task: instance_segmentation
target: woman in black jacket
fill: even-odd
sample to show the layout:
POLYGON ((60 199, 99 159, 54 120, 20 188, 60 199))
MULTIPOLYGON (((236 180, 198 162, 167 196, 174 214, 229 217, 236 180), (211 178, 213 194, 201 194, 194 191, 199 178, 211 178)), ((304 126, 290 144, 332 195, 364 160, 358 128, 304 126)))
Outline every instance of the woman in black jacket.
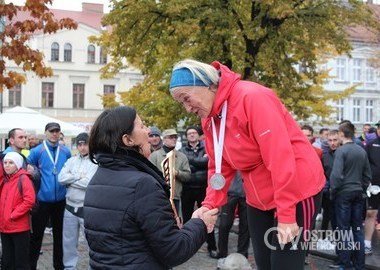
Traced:
POLYGON ((84 220, 85 232, 90 250, 90 265, 92 269, 167 269, 185 262, 195 254, 205 240, 208 231, 212 230, 216 220, 217 208, 203 214, 198 211, 194 212, 192 219, 179 229, 176 224, 169 200, 169 188, 163 179, 162 174, 147 158, 150 154, 150 145, 148 141, 149 129, 144 125, 134 109, 124 106, 104 111, 97 119, 91 131, 89 143, 90 159, 100 166, 87 187, 84 205, 84 220))

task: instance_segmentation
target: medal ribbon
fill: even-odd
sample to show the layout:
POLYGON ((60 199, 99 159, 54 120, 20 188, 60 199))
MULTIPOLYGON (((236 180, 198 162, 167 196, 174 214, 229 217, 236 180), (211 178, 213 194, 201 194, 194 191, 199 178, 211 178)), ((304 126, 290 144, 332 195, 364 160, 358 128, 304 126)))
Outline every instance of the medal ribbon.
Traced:
POLYGON ((223 152, 224 139, 226 122, 227 105, 227 101, 225 101, 223 105, 221 117, 221 123, 219 129, 219 140, 216 133, 216 129, 214 119, 213 117, 211 118, 212 122, 213 140, 214 144, 215 164, 215 173, 221 173, 222 156, 223 152))
POLYGON ((60 149, 59 145, 57 145, 57 149, 55 157, 55 160, 53 160, 53 158, 47 145, 45 140, 44 139, 43 143, 47 153, 54 167, 55 170, 58 159, 60 151, 60 149))

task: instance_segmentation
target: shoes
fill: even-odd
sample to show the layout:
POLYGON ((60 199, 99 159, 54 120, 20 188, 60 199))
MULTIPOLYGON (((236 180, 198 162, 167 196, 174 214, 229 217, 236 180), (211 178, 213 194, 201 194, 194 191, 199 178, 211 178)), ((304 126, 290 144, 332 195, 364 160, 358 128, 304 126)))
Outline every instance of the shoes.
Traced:
POLYGON ((53 233, 52 228, 46 227, 44 233, 47 234, 53 235, 53 233))
POLYGON ((218 252, 215 250, 209 250, 209 255, 211 258, 218 259, 218 252))
POLYGON ((371 247, 365 247, 365 255, 372 255, 373 252, 371 247))

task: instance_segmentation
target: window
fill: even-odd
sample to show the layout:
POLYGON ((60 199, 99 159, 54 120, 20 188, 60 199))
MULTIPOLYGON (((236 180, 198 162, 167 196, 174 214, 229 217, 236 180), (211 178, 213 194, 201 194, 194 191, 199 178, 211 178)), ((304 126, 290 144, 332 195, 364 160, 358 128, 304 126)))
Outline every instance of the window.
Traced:
POLYGON ((71 62, 72 60, 72 48, 71 44, 67 43, 64 46, 64 61, 67 62, 71 62))
POLYGON ((357 82, 361 82, 363 80, 362 75, 362 63, 363 61, 364 60, 355 58, 354 60, 353 58, 353 81, 357 82))
POLYGON ((370 65, 369 61, 366 61, 366 82, 370 83, 374 83, 375 81, 375 73, 374 68, 370 65))
POLYGON ((338 80, 345 81, 346 79, 346 59, 340 58, 338 58, 336 64, 336 68, 337 68, 336 72, 336 76, 338 80))
POLYGON ((55 42, 53 44, 52 42, 51 49, 51 61, 59 61, 59 44, 55 42))
POLYGON ((89 45, 88 48, 88 63, 95 63, 95 46, 93 45, 89 45))
POLYGON ((374 101, 372 100, 366 100, 365 115, 366 113, 365 118, 365 122, 373 122, 373 113, 374 105, 373 107, 374 101))
POLYGON ((84 107, 84 93, 85 85, 83 84, 73 84, 73 108, 76 109, 83 109, 84 107))
POLYGON ((18 84, 13 87, 14 88, 9 89, 9 100, 8 98, 9 107, 17 106, 21 106, 21 84, 18 84))
POLYGON ((361 105, 361 100, 359 99, 354 99, 353 102, 353 122, 360 122, 361 105))
POLYGON ((100 64, 107 64, 107 54, 105 49, 103 48, 105 47, 101 47, 100 50, 100 61, 99 59, 100 64))
POLYGON ((54 83, 50 83, 44 82, 42 84, 42 94, 41 107, 46 108, 51 108, 53 107, 54 95, 54 83))
POLYGON ((336 120, 339 122, 343 120, 344 118, 344 100, 342 99, 340 100, 338 100, 336 106, 336 120))
POLYGON ((104 85, 104 95, 114 95, 115 93, 115 85, 104 85))

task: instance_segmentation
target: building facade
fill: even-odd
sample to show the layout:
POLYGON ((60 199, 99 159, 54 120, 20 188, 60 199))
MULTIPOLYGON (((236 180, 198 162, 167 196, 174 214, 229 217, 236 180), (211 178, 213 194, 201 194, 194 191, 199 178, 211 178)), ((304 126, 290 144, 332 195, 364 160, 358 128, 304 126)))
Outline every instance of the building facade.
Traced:
MULTIPOLYGON (((41 112, 45 114, 89 129, 93 122, 103 109, 101 95, 127 91, 135 84, 142 81, 143 77, 139 70, 131 68, 121 71, 112 79, 101 79, 99 70, 110 60, 102 48, 89 42, 88 37, 98 35, 104 30, 101 25, 101 20, 103 16, 103 5, 83 3, 81 11, 52 10, 57 19, 67 17, 71 18, 78 22, 78 30, 61 30, 54 34, 35 33, 30 42, 30 46, 43 52, 47 65, 53 68, 54 76, 47 78, 39 78, 33 73, 25 73, 27 84, 19 85, 3 93, 3 110, 17 106, 25 106, 41 112)), ((369 34, 365 30, 359 28, 348 30, 353 46, 352 56, 344 55, 329 59, 322 68, 329 70, 331 78, 325 85, 325 89, 331 91, 340 91, 357 84, 355 93, 335 103, 329 104, 336 108, 336 113, 331 116, 337 123, 344 119, 350 119, 358 128, 365 123, 374 123, 380 120, 380 83, 379 72, 372 65, 373 58, 379 48, 378 43, 374 43, 369 34)), ((22 69, 10 61, 7 65, 8 70, 23 73, 22 69)), ((380 14, 380 5, 371 5, 374 10, 380 14)))
POLYGON ((356 91, 348 97, 340 100, 334 104, 330 104, 336 108, 336 112, 332 117, 338 124, 342 119, 347 119, 351 121, 357 126, 361 126, 365 123, 372 124, 380 120, 380 79, 378 70, 373 67, 374 56, 378 48, 375 47, 369 43, 353 41, 353 50, 350 57, 347 55, 341 55, 335 58, 329 60, 324 68, 330 70, 331 79, 325 85, 326 90, 335 91, 340 91, 356 85, 356 91))
MULTIPOLYGON (((8 61, 7 66, 8 71, 16 71, 25 75, 28 82, 3 92, 3 110, 17 106, 28 107, 64 121, 89 129, 96 118, 103 109, 101 96, 105 94, 115 94, 129 89, 137 83, 142 81, 143 77, 139 70, 131 68, 121 71, 113 79, 101 79, 99 70, 110 60, 102 48, 89 42, 88 37, 99 35, 104 29, 101 25, 101 19, 103 15, 103 4, 83 3, 81 11, 52 10, 57 19, 69 17, 75 20, 79 27, 75 30, 61 30, 53 34, 35 33, 30 41, 30 46, 44 53, 46 65, 53 69, 54 76, 46 78, 41 78, 30 72, 26 73, 14 63, 8 61)), ((23 19, 21 14, 18 18, 23 19)))

